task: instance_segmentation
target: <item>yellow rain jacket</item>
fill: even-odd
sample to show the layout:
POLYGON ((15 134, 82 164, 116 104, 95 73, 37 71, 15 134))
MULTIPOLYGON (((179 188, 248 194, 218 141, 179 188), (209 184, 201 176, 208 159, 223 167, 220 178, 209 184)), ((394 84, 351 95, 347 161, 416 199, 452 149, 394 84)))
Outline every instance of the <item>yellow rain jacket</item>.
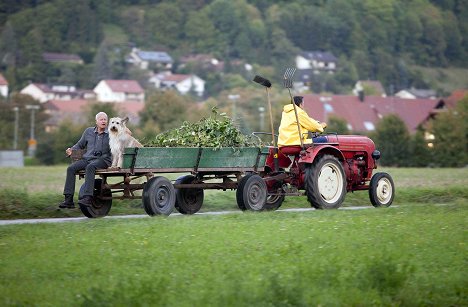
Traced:
MULTIPOLYGON (((279 129, 278 146, 300 145, 301 144, 299 136, 298 127, 296 122, 296 118, 293 104, 289 104, 284 106, 280 125, 279 129)), ((306 143, 308 132, 324 132, 322 125, 317 121, 309 117, 305 111, 301 107, 296 107, 299 121, 301 128, 301 132, 303 136, 304 143, 306 143)), ((309 138, 309 144, 311 141, 309 138)))

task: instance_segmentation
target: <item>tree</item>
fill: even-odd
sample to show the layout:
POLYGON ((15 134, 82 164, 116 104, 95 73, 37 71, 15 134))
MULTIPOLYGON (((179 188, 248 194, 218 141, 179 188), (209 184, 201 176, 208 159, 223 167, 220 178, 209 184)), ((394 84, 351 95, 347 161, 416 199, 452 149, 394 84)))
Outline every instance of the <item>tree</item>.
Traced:
POLYGON ((434 162, 438 165, 448 167, 460 167, 468 165, 468 96, 465 96, 465 98, 459 101, 456 107, 438 115, 432 123, 430 130, 434 136, 434 145, 433 152, 434 162))
POLYGON ((382 153, 381 164, 387 166, 406 166, 409 162, 409 152, 410 136, 405 124, 396 114, 392 114, 384 117, 382 119, 377 125, 375 132, 371 134, 371 138, 375 141, 376 147, 382 153))
MULTIPOLYGON (((39 105, 39 102, 35 100, 30 96, 21 94, 13 93, 10 97, 9 103, 0 103, 0 148, 7 149, 12 149, 14 136, 15 116, 14 107, 18 107, 18 115, 19 119, 18 124, 17 147, 18 150, 26 150, 28 146, 28 140, 30 139, 31 123, 30 119, 31 117, 31 110, 26 109, 26 105, 39 105)), ((44 112, 42 106, 39 110, 35 111, 35 119, 34 123, 35 127, 34 131, 35 137, 39 145, 43 141, 43 137, 45 133, 45 128, 44 124, 48 116, 44 112)))
POLYGON ((141 124, 144 128, 144 138, 151 138, 161 132, 180 126, 185 119, 188 111, 188 105, 189 103, 186 98, 178 94, 176 91, 170 90, 162 92, 155 92, 149 95, 149 96, 146 100, 144 108, 140 115, 141 117, 141 124))
POLYGON ((432 157, 430 148, 428 147, 428 143, 425 138, 425 131, 422 129, 418 129, 415 134, 411 137, 410 148, 410 166, 417 167, 424 167, 432 164, 432 157))
POLYGON ((331 132, 339 134, 348 134, 350 133, 346 120, 342 118, 338 117, 334 115, 330 115, 327 121, 327 125, 326 132, 331 132))

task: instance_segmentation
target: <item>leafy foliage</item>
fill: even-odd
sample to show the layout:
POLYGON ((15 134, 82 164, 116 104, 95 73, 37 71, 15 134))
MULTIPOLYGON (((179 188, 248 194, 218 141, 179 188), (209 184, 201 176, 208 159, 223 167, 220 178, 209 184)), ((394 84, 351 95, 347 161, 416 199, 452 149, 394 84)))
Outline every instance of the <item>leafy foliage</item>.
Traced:
MULTIPOLYGON (((423 77, 411 73, 409 66, 413 64, 441 66, 457 65, 466 66, 465 58, 468 51, 468 34, 467 9, 456 1, 412 1, 394 0, 376 1, 372 0, 296 1, 255 1, 237 0, 191 1, 83 0, 78 2, 70 0, 51 0, 47 1, 3 1, 0 5, 0 46, 1 72, 7 75, 10 84, 15 90, 23 87, 28 81, 45 82, 51 77, 41 58, 41 52, 59 52, 79 54, 85 61, 86 65, 97 66, 87 68, 87 78, 75 73, 76 79, 67 81, 81 86, 98 75, 111 74, 112 79, 122 76, 123 63, 130 46, 151 49, 157 48, 169 51, 175 58, 188 53, 208 53, 226 62, 225 73, 229 71, 229 61, 241 59, 253 64, 273 67, 279 72, 294 62, 294 55, 303 50, 329 50, 340 58, 340 65, 346 72, 329 83, 326 90, 345 92, 344 86, 349 86, 349 79, 357 75, 362 79, 378 79, 387 87, 394 86, 396 90, 425 82, 423 77), (116 42, 106 30, 111 27, 129 35, 123 41, 116 42), (115 51, 120 60, 112 59, 107 64, 105 58, 115 51)), ((61 80, 61 75, 54 75, 57 79, 61 80)))
POLYGON ((216 108, 212 108, 212 116, 202 119, 196 123, 184 122, 180 128, 173 129, 157 135, 155 139, 146 144, 154 147, 211 147, 215 148, 232 147, 241 147, 260 146, 259 141, 251 137, 243 135, 230 118, 224 113, 218 114, 216 108))
POLYGON ((457 106, 453 109, 439 115, 432 123, 432 127, 431 129, 434 136, 434 162, 441 166, 459 167, 468 165, 468 95, 465 98, 458 102, 457 106))
POLYGON ((397 115, 391 114, 392 115, 385 116, 378 124, 375 131, 372 136, 376 146, 382 153, 381 164, 387 166, 406 166, 410 163, 409 152, 410 136, 405 124, 397 115))

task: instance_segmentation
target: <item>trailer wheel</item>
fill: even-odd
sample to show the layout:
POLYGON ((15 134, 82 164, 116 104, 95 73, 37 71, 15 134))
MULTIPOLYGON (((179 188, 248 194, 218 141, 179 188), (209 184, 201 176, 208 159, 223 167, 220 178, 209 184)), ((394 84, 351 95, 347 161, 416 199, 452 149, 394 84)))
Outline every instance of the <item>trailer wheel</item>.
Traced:
POLYGON ((315 160, 313 164, 308 166, 306 170, 305 187, 308 200, 315 209, 334 209, 339 208, 344 200, 346 193, 346 181, 344 171, 342 165, 337 158, 331 155, 325 155, 315 160))
POLYGON ((161 176, 157 176, 149 179, 144 186, 143 191, 142 200, 144 208, 146 213, 151 216, 158 215, 170 215, 174 208, 176 199, 175 190, 171 182, 166 178, 161 176))
POLYGON ((267 200, 267 187, 265 182, 259 175, 255 174, 248 174, 241 179, 237 188, 236 194, 236 198, 238 206, 241 210, 245 210, 260 211, 264 209, 265 204, 267 200))
POLYGON ((266 202, 264 206, 264 210, 272 211, 273 210, 277 210, 282 204, 285 199, 285 195, 268 195, 267 198, 266 202))
MULTIPOLYGON (((175 189, 176 196, 176 200, 175 207, 180 213, 185 214, 193 214, 199 211, 203 203, 204 197, 204 190, 200 188, 183 188, 181 189, 175 189)), ((186 175, 178 178, 175 182, 175 184, 184 184, 193 182, 196 176, 190 175, 186 175)))
POLYGON ((373 175, 370 182, 369 197, 371 202, 374 207, 389 207, 392 203, 394 198, 395 192, 394 183, 391 176, 387 173, 381 172, 373 175))
MULTIPOLYGON (((85 206, 80 204, 80 210, 86 217, 91 218, 95 218, 107 216, 111 208, 112 204, 112 199, 100 199, 101 191, 103 196, 107 197, 111 197, 112 193, 110 189, 102 189, 102 183, 102 179, 95 179, 94 183, 93 202, 91 206, 85 206)), ((79 192, 79 196, 81 197, 84 189, 84 185, 82 185, 79 192)))

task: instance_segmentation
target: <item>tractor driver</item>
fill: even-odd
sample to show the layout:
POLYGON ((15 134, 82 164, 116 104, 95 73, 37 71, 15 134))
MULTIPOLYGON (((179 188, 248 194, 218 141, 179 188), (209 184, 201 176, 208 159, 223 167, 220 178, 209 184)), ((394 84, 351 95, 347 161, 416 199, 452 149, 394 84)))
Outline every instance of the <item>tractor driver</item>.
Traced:
MULTIPOLYGON (((297 122, 293 104, 284 105, 279 131, 278 144, 279 147, 288 146, 300 146, 301 142, 299 135, 297 122)), ((319 122, 309 117, 303 108, 303 96, 294 96, 293 99, 294 103, 297 107, 297 116, 301 129, 301 134, 307 136, 302 139, 308 143, 312 143, 312 139, 307 139, 308 132, 323 132, 327 125, 325 122, 319 122)), ((316 142, 325 142, 327 141, 326 137, 318 137, 313 139, 316 142)))

